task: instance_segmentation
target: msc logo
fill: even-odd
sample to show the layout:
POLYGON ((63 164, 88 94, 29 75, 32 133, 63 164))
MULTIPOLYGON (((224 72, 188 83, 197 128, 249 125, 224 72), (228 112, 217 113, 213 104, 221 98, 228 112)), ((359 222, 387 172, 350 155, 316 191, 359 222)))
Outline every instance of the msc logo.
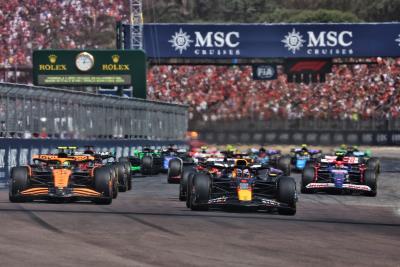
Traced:
POLYGON ((397 39, 394 40, 398 43, 398 46, 400 46, 400 34, 399 34, 397 39))
POLYGON ((309 39, 308 47, 334 47, 339 46, 344 47, 348 47, 352 45, 352 41, 351 38, 353 37, 353 33, 349 31, 344 31, 340 32, 330 31, 329 32, 323 31, 321 32, 316 36, 314 32, 308 31, 309 39))
POLYGON ((353 31, 322 31, 318 32, 310 31, 307 32, 307 38, 304 39, 303 35, 299 32, 294 29, 287 34, 281 42, 284 43, 285 47, 294 54, 298 51, 300 51, 306 43, 306 53, 310 55, 350 55, 354 53, 351 47, 353 43, 353 31))
POLYGON ((175 32, 175 34, 171 36, 173 37, 167 42, 170 42, 175 50, 180 52, 181 55, 185 49, 186 50, 190 47, 190 43, 192 43, 191 37, 185 31, 184 33, 181 27, 179 31, 180 32, 175 32))
POLYGON ((302 35, 293 28, 292 32, 289 32, 284 38, 281 42, 284 43, 285 47, 294 54, 303 47, 303 43, 305 42, 302 35))
POLYGON ((102 70, 105 71, 129 71, 130 69, 130 68, 129 64, 118 64, 120 60, 120 56, 116 54, 111 56, 112 62, 115 64, 103 64, 102 66, 102 70))
POLYGON ((194 54, 199 55, 240 55, 240 50, 236 48, 241 44, 239 43, 240 36, 239 32, 209 32, 203 33, 199 31, 195 31, 194 34, 195 40, 192 40, 192 36, 185 32, 180 27, 179 31, 174 34, 168 42, 171 43, 172 47, 181 54, 189 48, 194 43, 195 51, 194 49, 194 54))
POLYGON ((67 66, 64 64, 57 64, 56 66, 57 59, 57 55, 53 54, 52 54, 48 56, 48 57, 50 64, 40 64, 39 66, 39 70, 42 71, 65 71, 67 70, 67 66))
POLYGON ((230 48, 236 48, 240 43, 238 42, 239 36, 239 32, 230 32, 225 34, 224 32, 209 32, 204 36, 199 32, 195 32, 196 38, 196 42, 195 47, 216 47, 221 48, 225 46, 229 47, 230 48))

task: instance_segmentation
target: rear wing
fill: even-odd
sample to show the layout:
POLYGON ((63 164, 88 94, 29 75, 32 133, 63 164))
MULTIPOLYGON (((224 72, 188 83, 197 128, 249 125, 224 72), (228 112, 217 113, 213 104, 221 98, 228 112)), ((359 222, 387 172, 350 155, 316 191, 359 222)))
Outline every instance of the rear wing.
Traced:
POLYGON ((94 157, 87 155, 78 155, 63 157, 58 156, 60 155, 42 154, 38 154, 40 155, 35 155, 31 158, 34 160, 38 160, 43 162, 50 161, 58 161, 62 163, 62 162, 69 161, 83 162, 84 161, 90 161, 94 160, 94 157))
MULTIPOLYGON (((343 157, 343 159, 339 161, 341 162, 345 164, 358 164, 360 163, 360 159, 357 157, 343 157)), ((338 162, 338 157, 336 156, 325 156, 325 158, 321 159, 320 162, 323 163, 327 163, 336 164, 334 163, 338 162)))

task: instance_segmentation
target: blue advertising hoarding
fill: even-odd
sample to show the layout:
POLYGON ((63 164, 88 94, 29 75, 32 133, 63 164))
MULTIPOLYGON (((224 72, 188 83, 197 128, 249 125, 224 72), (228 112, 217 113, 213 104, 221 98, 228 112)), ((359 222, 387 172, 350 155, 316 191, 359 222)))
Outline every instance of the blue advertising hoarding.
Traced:
MULTIPOLYGON (((360 24, 144 24, 144 48, 148 57, 153 58, 266 58, 316 58, 349 57, 393 57, 400 56, 400 23, 364 23, 360 24)), ((129 47, 129 26, 124 26, 125 37, 125 47, 129 47)))

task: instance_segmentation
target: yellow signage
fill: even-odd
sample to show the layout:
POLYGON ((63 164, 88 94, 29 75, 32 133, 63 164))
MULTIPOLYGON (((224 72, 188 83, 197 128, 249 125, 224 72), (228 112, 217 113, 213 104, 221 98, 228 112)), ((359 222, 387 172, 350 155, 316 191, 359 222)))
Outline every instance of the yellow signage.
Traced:
POLYGON ((130 69, 130 68, 129 64, 118 64, 120 59, 120 56, 116 54, 111 56, 112 62, 115 64, 102 64, 102 70, 105 71, 129 71, 130 69))
POLYGON ((39 66, 39 70, 42 71, 67 71, 67 66, 64 64, 55 64, 57 61, 57 56, 53 54, 52 54, 48 56, 48 57, 50 64, 40 64, 39 66))

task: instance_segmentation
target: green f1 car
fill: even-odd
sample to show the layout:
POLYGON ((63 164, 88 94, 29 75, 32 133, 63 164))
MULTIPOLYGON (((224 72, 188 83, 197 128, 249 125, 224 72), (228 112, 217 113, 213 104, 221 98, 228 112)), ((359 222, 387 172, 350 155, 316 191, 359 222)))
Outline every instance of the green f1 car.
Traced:
POLYGON ((133 155, 128 157, 122 157, 118 160, 121 162, 131 162, 131 174, 139 173, 145 175, 150 175, 157 174, 161 171, 163 161, 161 153, 159 151, 148 148, 145 148, 141 151, 135 150, 133 155))

